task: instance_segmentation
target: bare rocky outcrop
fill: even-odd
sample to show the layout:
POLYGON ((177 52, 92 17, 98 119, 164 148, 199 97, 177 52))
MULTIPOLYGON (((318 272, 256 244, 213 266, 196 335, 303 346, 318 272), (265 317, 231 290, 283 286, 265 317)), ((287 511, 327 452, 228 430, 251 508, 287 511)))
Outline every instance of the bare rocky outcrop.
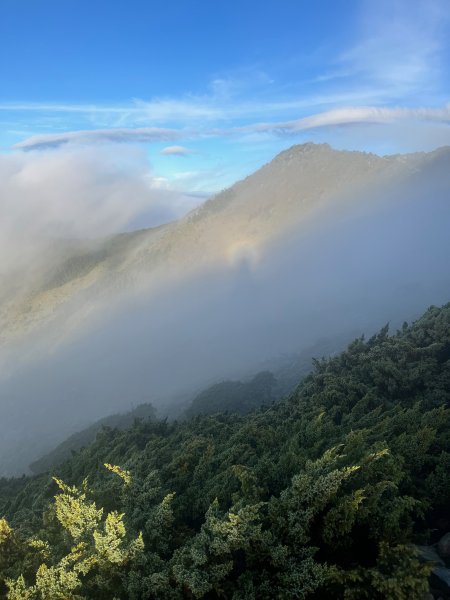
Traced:
POLYGON ((446 532, 436 544, 428 546, 416 546, 418 556, 421 561, 430 564, 431 568, 430 581, 430 591, 426 600, 450 600, 450 532, 446 532))

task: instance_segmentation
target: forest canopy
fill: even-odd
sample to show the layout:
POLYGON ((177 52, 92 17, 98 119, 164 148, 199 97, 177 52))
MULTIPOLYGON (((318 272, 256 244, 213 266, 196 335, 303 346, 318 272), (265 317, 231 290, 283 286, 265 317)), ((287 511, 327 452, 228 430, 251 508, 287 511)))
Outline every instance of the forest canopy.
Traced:
MULTIPOLYGON (((419 560, 417 545, 433 544, 450 528, 450 303, 441 308, 431 307, 419 320, 390 336, 387 326, 371 339, 357 338, 341 355, 315 361, 313 370, 284 401, 239 415, 230 412, 194 416, 179 423, 142 418, 125 430, 106 428, 97 433, 96 439, 53 470, 36 476, 0 480, 0 595, 5 598, 126 599, 228 598, 232 599, 321 598, 420 600, 428 590, 429 565, 419 560)), ((271 390, 267 379, 262 388, 271 390)))

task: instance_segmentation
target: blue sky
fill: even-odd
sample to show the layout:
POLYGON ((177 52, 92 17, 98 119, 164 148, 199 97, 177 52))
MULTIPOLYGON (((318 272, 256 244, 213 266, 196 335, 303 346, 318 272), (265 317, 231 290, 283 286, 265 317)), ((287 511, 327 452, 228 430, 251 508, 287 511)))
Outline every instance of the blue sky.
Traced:
POLYGON ((69 148, 91 148, 126 155, 136 144, 144 152, 154 181, 161 187, 196 193, 213 193, 251 172, 286 147, 306 141, 330 142, 335 147, 389 153, 427 149, 450 143, 450 3, 446 0, 291 0, 206 2, 198 0, 139 1, 135 0, 0 0, 0 150, 1 154, 55 152, 69 148))

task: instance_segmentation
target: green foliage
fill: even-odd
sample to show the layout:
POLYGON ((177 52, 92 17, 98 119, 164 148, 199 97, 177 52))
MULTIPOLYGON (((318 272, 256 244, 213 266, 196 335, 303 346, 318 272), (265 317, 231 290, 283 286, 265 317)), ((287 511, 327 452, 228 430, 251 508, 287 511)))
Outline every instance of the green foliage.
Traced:
MULTIPOLYGON (((83 591, 91 589, 91 593, 97 589, 97 594, 89 597, 103 597, 113 581, 121 574, 120 570, 133 562, 143 553, 144 545, 141 534, 130 542, 126 542, 126 531, 122 515, 113 510, 103 519, 103 508, 97 509, 96 503, 87 499, 88 492, 87 481, 83 480, 82 489, 66 485, 63 481, 54 478, 61 492, 55 496, 55 515, 70 543, 70 550, 61 557, 57 548, 42 540, 34 539, 23 542, 28 546, 28 552, 34 552, 45 560, 38 567, 32 583, 28 584, 22 573, 16 578, 4 578, 8 590, 6 596, 8 600, 28 599, 33 600, 76 600, 87 597, 83 591)), ((0 524, 4 545, 12 535, 12 530, 3 519, 0 524)), ((27 557, 24 550, 23 563, 27 557)), ((116 593, 116 588, 110 591, 116 593)), ((111 470, 116 471, 110 464, 111 470)))
POLYGON ((420 563, 417 559, 414 548, 404 545, 390 546, 383 541, 379 547, 379 551, 375 565, 371 567, 361 567, 346 572, 335 569, 330 578, 342 585, 342 597, 346 600, 357 600, 367 598, 373 600, 383 599, 402 600, 423 600, 428 590, 427 578, 431 571, 431 567, 420 563))
POLYGON ((443 534, 450 520, 450 305, 441 308, 431 307, 419 321, 390 337, 386 328, 369 340, 356 339, 346 351, 328 360, 315 361, 314 370, 287 399, 244 415, 232 414, 197 415, 182 422, 139 421, 127 430, 102 430, 92 443, 54 470, 55 480, 47 475, 0 482, 0 555, 0 593, 11 598, 192 599, 269 600, 291 598, 363 598, 391 600, 420 599, 427 588, 428 569, 417 561, 412 545, 443 534), (56 482, 60 489, 53 503, 56 482))
POLYGON ((200 393, 193 399, 190 406, 186 411, 186 416, 191 417, 197 415, 203 415, 227 412, 227 411, 239 414, 245 414, 263 405, 270 405, 276 400, 273 392, 276 382, 274 375, 268 371, 259 372, 251 381, 245 383, 238 381, 226 381, 213 385, 200 393))
POLYGON ((156 416, 155 410, 151 404, 146 403, 138 406, 130 412, 123 414, 114 414, 101 419, 97 421, 85 429, 72 435, 47 454, 32 463, 30 466, 31 471, 36 474, 44 472, 53 468, 68 459, 77 452, 94 441, 98 433, 107 428, 116 429, 126 429, 131 426, 137 420, 154 420, 156 416))

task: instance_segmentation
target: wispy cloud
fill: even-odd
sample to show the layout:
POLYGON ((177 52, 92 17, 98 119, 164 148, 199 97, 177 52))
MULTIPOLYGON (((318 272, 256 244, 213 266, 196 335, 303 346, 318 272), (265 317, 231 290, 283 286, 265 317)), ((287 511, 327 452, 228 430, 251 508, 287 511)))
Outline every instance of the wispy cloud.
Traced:
POLYGON ((163 155, 167 155, 186 156, 194 153, 196 152, 192 149, 188 148, 184 146, 176 145, 172 146, 168 146, 162 149, 160 153, 163 155))
POLYGON ((448 26, 450 18, 450 13, 447 0, 430 0, 423 2, 412 0, 382 0, 378 2, 365 2, 363 11, 360 16, 359 30, 353 42, 336 57, 335 70, 325 74, 323 80, 331 82, 334 77, 340 85, 351 85, 352 81, 360 88, 364 87, 383 94, 385 101, 402 101, 414 94, 417 103, 418 98, 428 98, 430 94, 439 92, 443 74, 442 53, 448 44, 448 26))
POLYGON ((90 114, 95 113, 121 113, 132 110, 137 110, 132 106, 128 106, 124 105, 120 106, 116 106, 89 104, 65 103, 67 104, 51 103, 47 103, 31 102, 27 103, 21 102, 0 103, 0 111, 16 112, 52 112, 75 113, 86 113, 90 114))
POLYGON ((351 124, 382 123, 392 123, 403 120, 420 121, 427 121, 450 124, 450 105, 442 108, 398 108, 382 107, 345 107, 323 112, 299 119, 284 122, 256 124, 239 128, 235 131, 248 132, 277 132, 284 133, 351 124))
POLYGON ((26 139, 22 142, 15 144, 14 148, 26 150, 47 148, 60 146, 72 142, 77 144, 104 143, 122 143, 120 142, 142 143, 175 141, 190 136, 186 130, 179 129, 159 128, 150 127, 148 128, 112 128, 96 130, 88 130, 72 131, 61 133, 37 135, 26 139))
MULTIPOLYGON (((145 143, 191 139, 198 137, 216 137, 265 132, 276 134, 287 134, 327 127, 355 124, 380 123, 392 123, 405 120, 450 124, 450 105, 438 108, 378 107, 370 106, 344 107, 317 113, 298 119, 284 121, 255 123, 239 127, 223 128, 218 127, 199 129, 126 128, 74 131, 64 133, 50 134, 30 137, 15 145, 14 149, 29 150, 36 150, 60 146, 66 144, 86 145, 102 143, 145 143)), ((193 151, 183 146, 170 146, 162 149, 162 154, 186 155, 193 151)))
MULTIPOLYGON (((15 119, 21 121, 16 113, 36 113, 39 117, 40 126, 52 126, 52 120, 56 123, 58 128, 65 122, 61 120, 61 113, 66 113, 66 122, 70 122, 70 115, 81 114, 92 123, 102 122, 104 126, 117 128, 124 127, 136 128, 141 125, 160 123, 172 123, 185 126, 192 125, 207 124, 211 125, 225 121, 274 117, 286 115, 292 112, 304 111, 344 103, 362 103, 370 100, 373 95, 366 90, 352 91, 337 91, 327 94, 318 90, 311 94, 298 94, 282 97, 269 97, 258 99, 251 95, 245 97, 239 96, 190 96, 180 100, 170 98, 153 101, 135 100, 131 103, 113 107, 105 105, 14 104, 0 104, 0 111, 15 114, 15 119), (53 114, 58 114, 57 118, 51 119, 53 114)), ((86 129, 86 134, 91 130, 86 129)))

